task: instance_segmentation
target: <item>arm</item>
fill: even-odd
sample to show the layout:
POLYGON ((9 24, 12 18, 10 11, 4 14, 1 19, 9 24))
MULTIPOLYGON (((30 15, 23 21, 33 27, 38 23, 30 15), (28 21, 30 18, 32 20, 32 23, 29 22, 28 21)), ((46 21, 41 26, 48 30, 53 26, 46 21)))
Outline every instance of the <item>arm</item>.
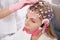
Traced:
POLYGON ((53 6, 53 7, 56 17, 57 21, 56 19, 56 25, 57 25, 55 30, 57 31, 54 33, 58 33, 57 38, 60 39, 60 6, 53 6), (58 37, 58 35, 59 35, 59 36, 58 37))
POLYGON ((56 16, 57 22, 56 21, 57 27, 56 27, 59 31, 60 29, 60 6, 53 6, 54 11, 56 16))
POLYGON ((19 9, 20 9, 24 6, 24 2, 18 2, 18 3, 10 5, 9 7, 4 9, 0 9, 0 18, 3 18, 16 11, 19 9))
POLYGON ((23 0, 22 2, 18 2, 15 4, 10 5, 8 8, 2 9, 0 11, 0 19, 5 17, 14 12, 20 9, 26 5, 34 3, 38 1, 39 0, 23 0))
POLYGON ((1 9, 0 12, 0 19, 10 14, 10 12, 8 8, 4 9, 1 9))

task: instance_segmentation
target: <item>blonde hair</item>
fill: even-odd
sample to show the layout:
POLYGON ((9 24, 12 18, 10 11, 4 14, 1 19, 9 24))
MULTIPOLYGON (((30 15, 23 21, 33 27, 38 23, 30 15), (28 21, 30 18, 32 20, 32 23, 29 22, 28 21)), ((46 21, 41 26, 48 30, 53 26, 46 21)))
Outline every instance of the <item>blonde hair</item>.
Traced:
MULTIPOLYGON (((46 14, 47 12, 46 16, 51 13, 53 12, 48 12, 48 11, 50 7, 49 5, 51 4, 48 5, 47 3, 46 5, 44 1, 40 1, 42 2, 38 2, 29 7, 29 11, 30 9, 31 11, 36 13, 40 15, 41 14, 43 19, 44 19, 43 16, 44 16, 46 15, 41 13, 42 10, 42 8, 44 12, 47 11, 46 14), (42 4, 41 5, 41 3, 42 3, 42 4)), ((51 24, 47 27, 46 35, 47 33, 47 37, 48 36, 52 38, 56 38, 56 35, 51 24)), ((47 18, 49 17, 44 17, 47 18)))
POLYGON ((47 37, 48 36, 52 38, 56 38, 56 35, 53 28, 51 24, 47 27, 46 35, 47 33, 47 37))

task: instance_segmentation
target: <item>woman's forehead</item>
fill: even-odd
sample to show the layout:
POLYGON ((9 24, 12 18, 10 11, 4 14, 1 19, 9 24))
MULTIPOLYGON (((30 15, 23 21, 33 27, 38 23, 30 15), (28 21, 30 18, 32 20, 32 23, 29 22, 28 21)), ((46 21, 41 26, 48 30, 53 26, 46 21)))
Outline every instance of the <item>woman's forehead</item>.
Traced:
POLYGON ((39 16, 35 13, 28 12, 26 16, 30 18, 33 18, 37 20, 38 18, 39 20, 39 16))

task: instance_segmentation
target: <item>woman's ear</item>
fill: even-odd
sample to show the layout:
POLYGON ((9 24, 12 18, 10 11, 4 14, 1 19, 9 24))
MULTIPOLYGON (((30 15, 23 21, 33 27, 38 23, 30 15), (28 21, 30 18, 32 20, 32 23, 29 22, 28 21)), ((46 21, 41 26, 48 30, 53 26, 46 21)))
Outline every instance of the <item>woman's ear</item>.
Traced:
POLYGON ((42 22, 41 26, 43 29, 44 25, 49 26, 49 20, 47 19, 43 19, 42 22))
POLYGON ((42 22, 42 24, 44 24, 48 25, 49 23, 49 19, 43 19, 42 22))
POLYGON ((42 22, 43 25, 44 23, 43 28, 43 32, 42 30, 43 34, 46 30, 46 29, 49 25, 49 19, 43 19, 42 22))

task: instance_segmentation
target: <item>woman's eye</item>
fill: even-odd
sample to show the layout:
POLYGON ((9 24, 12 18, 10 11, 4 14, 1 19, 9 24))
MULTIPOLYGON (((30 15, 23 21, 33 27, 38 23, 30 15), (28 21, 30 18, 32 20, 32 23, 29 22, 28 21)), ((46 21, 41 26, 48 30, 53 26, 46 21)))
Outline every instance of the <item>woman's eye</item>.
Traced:
POLYGON ((35 21, 31 21, 34 23, 35 23, 35 21))

